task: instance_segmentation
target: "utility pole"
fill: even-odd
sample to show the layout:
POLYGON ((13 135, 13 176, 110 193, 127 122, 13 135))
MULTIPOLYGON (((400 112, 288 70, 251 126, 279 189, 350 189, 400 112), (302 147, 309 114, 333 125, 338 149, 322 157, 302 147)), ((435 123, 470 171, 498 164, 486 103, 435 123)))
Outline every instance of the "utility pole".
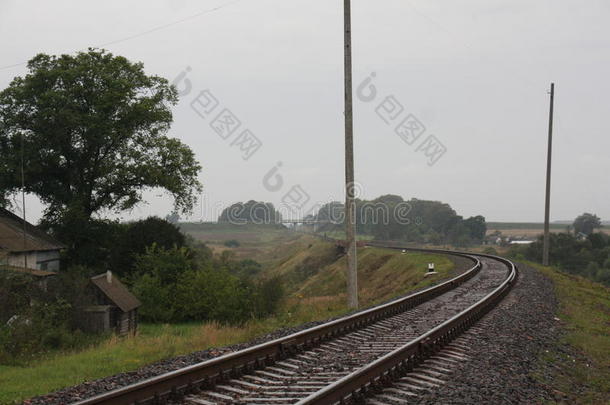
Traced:
POLYGON ((357 260, 355 202, 354 164, 353 143, 353 100, 352 77, 352 57, 351 34, 351 0, 344 0, 344 60, 345 119, 345 165, 346 195, 345 212, 347 260, 348 265, 347 272, 347 291, 348 307, 351 309, 358 309, 357 260))
POLYGON ((26 214, 25 191, 25 186, 24 165, 25 167, 24 160, 25 160, 24 155, 24 135, 25 134, 21 133, 21 172, 22 194, 22 203, 23 225, 23 238, 24 260, 24 268, 28 268, 27 257, 26 221, 26 214))
POLYGON ((551 83, 550 96, 549 124, 548 135, 547 167, 546 180, 545 216, 543 252, 543 266, 549 266, 549 248, 550 240, 549 229, 550 207, 551 172, 552 144, 554 97, 554 83, 551 83))

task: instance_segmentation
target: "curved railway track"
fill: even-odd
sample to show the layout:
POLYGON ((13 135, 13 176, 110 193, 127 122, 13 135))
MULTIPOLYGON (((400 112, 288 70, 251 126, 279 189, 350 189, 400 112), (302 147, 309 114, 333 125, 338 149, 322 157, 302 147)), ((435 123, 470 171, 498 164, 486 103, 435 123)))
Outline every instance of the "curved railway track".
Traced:
MULTIPOLYGON (((468 334, 459 337, 500 300, 516 280, 517 272, 513 263, 499 257, 438 250, 410 249, 461 256, 472 260, 473 266, 463 274, 437 285, 377 307, 367 310, 272 341, 165 374, 79 402, 78 405, 151 403, 171 402, 177 404, 328 404, 366 400, 373 404, 404 403, 428 389, 432 389, 447 380, 455 363, 465 360, 469 351, 468 334)), ((384 244, 373 244, 379 247, 402 249, 401 247, 384 244)), ((477 333, 473 327, 468 333, 477 333)))

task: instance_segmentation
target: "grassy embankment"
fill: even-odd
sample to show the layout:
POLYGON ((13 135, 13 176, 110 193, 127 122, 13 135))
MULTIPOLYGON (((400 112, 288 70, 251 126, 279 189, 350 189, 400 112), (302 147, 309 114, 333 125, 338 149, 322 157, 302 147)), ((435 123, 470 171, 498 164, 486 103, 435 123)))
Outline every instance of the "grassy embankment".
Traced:
POLYGON ((553 281, 557 297, 559 301, 558 316, 564 327, 565 332, 560 341, 543 354, 540 362, 552 364, 553 374, 536 376, 540 381, 557 391, 568 395, 573 403, 600 404, 610 404, 610 289, 581 277, 571 275, 533 263, 527 263, 538 269, 553 281), (569 352, 578 354, 574 357, 561 348, 566 345, 570 347, 569 352))
MULTIPOLYGON (((265 264, 266 274, 282 276, 287 281, 289 293, 279 314, 273 318, 252 321, 240 326, 225 326, 214 324, 152 325, 142 324, 138 336, 122 339, 115 337, 87 349, 69 353, 52 353, 22 366, 0 366, 0 403, 11 403, 68 386, 114 374, 134 370, 153 362, 194 351, 248 341, 282 327, 298 325, 306 322, 324 319, 346 313, 343 297, 345 257, 338 257, 335 245, 307 235, 286 234, 284 230, 272 231, 268 234, 244 229, 233 233, 224 230, 212 240, 241 239, 241 245, 235 252, 243 258, 244 250, 253 254, 253 258, 265 264)), ((361 302, 363 306, 433 283, 434 279, 425 279, 423 275, 428 261, 434 261, 440 274, 435 279, 452 275, 453 263, 444 257, 410 253, 404 255, 397 251, 383 249, 363 248, 359 253, 360 287, 361 302)), ((218 242, 218 249, 225 248, 218 242)))

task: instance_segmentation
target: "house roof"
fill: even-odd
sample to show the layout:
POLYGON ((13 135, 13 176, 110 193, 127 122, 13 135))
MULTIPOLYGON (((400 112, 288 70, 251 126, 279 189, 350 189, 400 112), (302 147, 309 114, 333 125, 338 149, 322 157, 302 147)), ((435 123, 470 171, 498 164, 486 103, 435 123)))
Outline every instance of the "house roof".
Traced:
POLYGON ((43 251, 64 249, 66 246, 53 238, 32 224, 25 222, 25 242, 24 239, 24 220, 4 208, 0 207, 0 250, 15 252, 43 251))
POLYGON ((120 308, 123 312, 127 312, 141 306, 141 302, 125 287, 115 275, 110 275, 112 281, 108 282, 107 272, 102 274, 98 275, 91 278, 91 282, 103 292, 107 298, 120 308))

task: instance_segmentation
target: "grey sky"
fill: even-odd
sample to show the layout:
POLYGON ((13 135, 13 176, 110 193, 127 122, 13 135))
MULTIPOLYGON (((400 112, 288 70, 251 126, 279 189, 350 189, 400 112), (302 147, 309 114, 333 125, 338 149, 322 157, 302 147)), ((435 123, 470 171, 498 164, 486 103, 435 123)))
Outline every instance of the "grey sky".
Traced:
MULTIPOLYGON (((610 220, 609 102, 610 86, 610 3, 602 0, 569 1, 483 0, 444 1, 436 0, 353 0, 354 81, 356 86, 373 71, 379 100, 369 104, 355 100, 356 179, 362 186, 364 198, 373 198, 385 193, 448 202, 463 216, 482 214, 489 220, 542 222, 549 82, 556 82, 556 123, 551 219, 570 219, 586 210, 610 220), (425 124, 428 134, 434 134, 448 150, 434 166, 429 166, 425 155, 402 141, 375 113, 377 103, 390 94, 425 124)), ((135 38, 105 46, 110 51, 144 63, 147 71, 172 80, 189 65, 193 91, 176 106, 171 135, 192 146, 204 168, 201 174, 209 207, 253 198, 279 204, 283 195, 296 183, 312 196, 309 204, 343 199, 343 67, 342 0, 306 0, 103 1, 50 1, 0 0, 1 67, 24 62, 39 52, 69 53, 131 37, 135 38), (263 147, 246 162, 238 150, 216 134, 190 107, 191 99, 207 88, 263 142, 263 147), (265 174, 280 160, 284 187, 278 192, 267 191, 261 182, 265 174), (136 35, 229 3, 226 7, 141 36, 136 35)), ((153 192, 145 194, 148 202, 123 218, 165 215, 171 209, 171 199, 153 192)), ((0 69, 0 87, 5 88, 14 76, 25 74, 25 65, 0 69)), ((30 219, 39 217, 40 206, 30 198, 30 219)))

